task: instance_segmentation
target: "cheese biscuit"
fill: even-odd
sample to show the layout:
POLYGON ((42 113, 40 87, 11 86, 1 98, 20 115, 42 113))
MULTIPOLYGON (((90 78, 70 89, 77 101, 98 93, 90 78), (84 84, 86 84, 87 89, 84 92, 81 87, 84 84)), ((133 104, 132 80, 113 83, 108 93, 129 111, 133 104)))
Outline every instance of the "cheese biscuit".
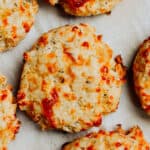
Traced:
POLYGON ((27 112, 35 122, 38 122, 43 129, 52 128, 69 132, 78 132, 82 130, 85 130, 93 126, 97 126, 101 124, 102 115, 110 113, 116 110, 118 106, 121 92, 121 87, 125 80, 126 71, 122 63, 121 57, 117 56, 114 61, 112 57, 113 53, 110 47, 102 41, 102 37, 95 34, 95 29, 87 24, 81 24, 77 25, 68 25, 51 30, 49 32, 42 35, 32 49, 24 54, 25 63, 24 66, 21 79, 20 88, 18 92, 18 103, 21 110, 27 112))
POLYGON ((65 144, 62 148, 62 150, 150 150, 150 145, 144 138, 144 136, 141 129, 137 126, 134 127, 127 131, 123 130, 120 125, 116 130, 108 132, 109 131, 100 130, 99 132, 95 133, 91 133, 85 136, 75 140, 72 142, 68 144, 65 144))
POLYGON ((76 16, 88 16, 101 14, 110 13, 111 11, 121 0, 49 0, 50 4, 53 5, 60 4, 63 8, 65 12, 71 15, 76 16))
POLYGON ((148 39, 144 41, 144 42, 140 47, 133 64, 133 71, 134 85, 136 93, 138 96, 140 100, 142 107, 146 113, 150 115, 150 36, 148 39))
POLYGON ((15 135, 18 131, 20 126, 20 122, 19 121, 16 117, 16 104, 14 104, 11 88, 10 86, 6 85, 6 81, 5 77, 4 77, 0 75, 0 150, 6 150, 7 148, 7 144, 16 137, 15 136, 15 135))
POLYGON ((36 13, 37 13, 38 8, 37 1, 35 0, 0 0, 0 52, 3 51, 9 50, 11 48, 15 47, 26 35, 30 30, 34 22, 34 18, 36 13))

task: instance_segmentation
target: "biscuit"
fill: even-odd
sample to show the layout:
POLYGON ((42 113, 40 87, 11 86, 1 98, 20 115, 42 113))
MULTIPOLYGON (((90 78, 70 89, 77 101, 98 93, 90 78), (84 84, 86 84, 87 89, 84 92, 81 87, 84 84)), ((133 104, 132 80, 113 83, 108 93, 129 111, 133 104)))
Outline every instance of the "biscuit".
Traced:
POLYGON ((63 8, 65 12, 71 15, 76 16, 88 16, 101 14, 110 13, 111 11, 121 0, 49 0, 50 4, 53 5, 60 4, 63 8))
POLYGON ((15 136, 15 135, 18 131, 20 124, 19 120, 16 117, 16 104, 14 104, 13 99, 11 88, 10 86, 6 85, 6 81, 5 77, 4 77, 0 75, 0 150, 6 150, 7 148, 7 144, 16 137, 15 136))
POLYGON ((148 39, 144 41, 144 42, 140 47, 138 52, 135 58, 133 65, 133 71, 134 85, 136 93, 140 100, 142 107, 146 113, 150 115, 150 36, 148 39))
POLYGON ((115 60, 112 57, 113 53, 110 47, 102 41, 102 37, 95 34, 95 29, 87 24, 80 24, 78 25, 68 25, 51 30, 49 32, 42 35, 32 49, 24 54, 24 58, 25 62, 22 74, 20 86, 18 93, 18 103, 21 110, 26 111, 28 115, 44 129, 52 128, 69 132, 78 132, 82 130, 85 130, 93 126, 97 126, 101 124, 102 114, 107 114, 116 110, 118 106, 121 91, 121 87, 125 80, 126 71, 122 63, 121 57, 117 56, 115 60))
POLYGON ((26 35, 30 30, 34 22, 34 18, 36 13, 37 13, 38 8, 37 1, 35 0, 12 0, 1 0, 0 3, 0 52, 3 51, 9 50, 11 48, 16 46, 26 35))
POLYGON ((95 133, 91 133, 85 136, 75 140, 72 142, 68 144, 65 144, 62 148, 62 150, 82 150, 80 149, 87 150, 150 150, 150 145, 144 138, 144 136, 141 129, 137 126, 134 127, 127 131, 123 130, 120 125, 118 127, 116 130, 108 132, 109 131, 100 130, 99 132, 95 133))

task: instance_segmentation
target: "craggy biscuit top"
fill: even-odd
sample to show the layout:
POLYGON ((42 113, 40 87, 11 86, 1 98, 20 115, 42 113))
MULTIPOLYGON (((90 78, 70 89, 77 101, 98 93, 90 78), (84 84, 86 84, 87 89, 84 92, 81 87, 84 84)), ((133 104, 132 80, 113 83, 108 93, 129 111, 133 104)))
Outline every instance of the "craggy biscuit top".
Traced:
POLYGON ((140 47, 134 62, 133 67, 134 83, 136 92, 140 99, 142 106, 143 109, 149 114, 150 114, 150 36, 148 39, 144 41, 144 42, 140 47))
POLYGON ((37 1, 35 0, 0 0, 0 51, 4 51, 9 49, 15 46, 19 43, 20 39, 21 41, 29 31, 34 22, 34 17, 37 12, 38 8, 37 1))
POLYGON ((149 143, 145 141, 144 136, 140 128, 136 126, 127 131, 123 130, 120 125, 116 130, 108 132, 108 131, 101 130, 98 132, 89 134, 84 137, 77 139, 70 143, 63 146, 62 150, 150 150, 150 145, 149 143))
POLYGON ((16 104, 13 103, 13 98, 11 90, 11 87, 6 85, 6 79, 2 76, 0 74, 0 150, 6 150, 7 148, 7 144, 16 137, 15 136, 15 135, 18 131, 20 124, 20 123, 16 117, 16 104))
POLYGON ((18 101, 20 109, 27 112, 33 119, 40 124, 43 129, 48 128, 54 128, 70 132, 78 132, 82 130, 85 130, 92 126, 96 126, 101 124, 101 114, 106 114, 114 111, 117 109, 120 97, 121 87, 125 80, 125 74, 126 72, 120 56, 116 57, 115 62, 112 58, 112 51, 110 47, 102 41, 102 37, 95 34, 95 29, 86 24, 80 24, 78 25, 68 25, 51 30, 40 37, 37 43, 33 47, 32 49, 24 54, 25 63, 21 79, 20 89, 18 93, 18 101))
POLYGON ((110 13, 113 8, 116 4, 120 2, 120 0, 49 0, 49 1, 51 5, 60 4, 64 9, 67 13, 75 16, 88 16, 102 14, 106 13, 110 13))

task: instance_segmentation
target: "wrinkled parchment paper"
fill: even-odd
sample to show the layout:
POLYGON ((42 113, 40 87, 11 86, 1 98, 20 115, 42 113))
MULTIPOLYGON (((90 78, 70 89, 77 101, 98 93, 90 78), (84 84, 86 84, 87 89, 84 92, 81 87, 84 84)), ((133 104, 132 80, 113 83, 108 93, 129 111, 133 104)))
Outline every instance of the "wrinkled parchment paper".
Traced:
MULTIPOLYGON (((114 50, 115 54, 121 54, 126 65, 126 66, 130 67, 134 56, 139 45, 142 41, 150 35, 150 0, 124 0, 113 10, 111 15, 103 15, 94 17, 90 17, 80 18, 70 17, 65 14, 57 8, 53 8, 41 0, 39 3, 40 5, 40 9, 38 15, 37 15, 35 24, 31 31, 23 41, 15 48, 10 51, 0 54, 0 72, 6 76, 8 80, 13 86, 16 91, 19 83, 19 79, 23 62, 22 56, 23 52, 31 48, 32 45, 42 33, 47 31, 50 29, 66 24, 70 24, 83 22, 88 23, 92 25, 96 28, 98 34, 103 34, 103 38, 114 50)), ((75 138, 81 135, 85 135, 85 131, 79 134, 68 134, 56 131, 41 131, 25 114, 18 111, 17 115, 21 119, 22 125, 20 131, 17 135, 16 140, 12 142, 9 146, 9 150, 59 150, 62 144, 75 138)), ((129 80, 123 89, 120 103, 119 108, 116 112, 110 115, 103 117, 103 125, 98 128, 110 130, 114 128, 116 124, 121 124, 126 130, 134 125, 139 125, 142 129, 145 135, 145 137, 150 143, 150 117, 146 116, 136 103, 137 98, 135 97, 130 80, 129 80)), ((94 128, 90 130, 97 130, 97 128, 94 128)), ((130 77, 130 71, 129 74, 130 77)))

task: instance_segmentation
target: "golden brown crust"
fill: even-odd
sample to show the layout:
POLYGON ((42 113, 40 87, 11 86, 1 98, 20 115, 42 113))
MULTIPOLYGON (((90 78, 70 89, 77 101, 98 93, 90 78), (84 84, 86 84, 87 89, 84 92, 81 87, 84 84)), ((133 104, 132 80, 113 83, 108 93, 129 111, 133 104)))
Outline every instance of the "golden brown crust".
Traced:
POLYGON ((7 149, 7 145, 10 141, 14 139, 16 134, 18 131, 20 126, 20 122, 19 121, 16 117, 16 104, 14 104, 13 99, 11 88, 10 86, 6 85, 6 81, 5 77, 4 77, 0 75, 0 150, 5 150, 7 149))
POLYGON ((99 132, 95 133, 91 133, 85 136, 75 140, 72 142, 68 144, 65 144, 62 148, 62 150, 79 150, 83 149, 88 150, 126 150, 150 150, 150 145, 144 138, 144 136, 141 130, 138 126, 136 126, 126 131, 121 128, 121 126, 118 126, 118 127, 116 130, 108 132, 109 131, 100 130, 99 132))
POLYGON ((150 36, 148 39, 143 42, 143 43, 139 48, 139 50, 133 64, 133 69, 134 85, 136 93, 140 99, 140 100, 142 107, 146 113, 150 114, 150 36))
POLYGON ((25 64, 21 79, 20 89, 18 92, 18 102, 20 109, 28 113, 34 121, 38 122, 43 129, 53 128, 70 132, 78 132, 82 130, 85 130, 93 126, 97 126, 101 124, 101 115, 115 111, 118 107, 121 91, 121 87, 124 82, 126 72, 120 56, 116 57, 115 62, 112 58, 112 51, 110 47, 102 41, 102 37, 95 34, 95 29, 86 24, 80 24, 78 25, 69 25, 51 30, 40 37, 38 41, 29 52, 24 53, 25 64))
POLYGON ((11 48, 16 46, 25 36, 30 30, 34 22, 34 18, 36 13, 37 13, 38 7, 37 1, 35 0, 12 0, 1 0, 0 3, 0 52, 3 51, 5 51, 11 48))
POLYGON ((120 2, 120 0, 49 0, 49 1, 51 5, 60 4, 68 14, 76 16, 88 16, 102 14, 106 13, 110 13, 114 6, 120 2))

